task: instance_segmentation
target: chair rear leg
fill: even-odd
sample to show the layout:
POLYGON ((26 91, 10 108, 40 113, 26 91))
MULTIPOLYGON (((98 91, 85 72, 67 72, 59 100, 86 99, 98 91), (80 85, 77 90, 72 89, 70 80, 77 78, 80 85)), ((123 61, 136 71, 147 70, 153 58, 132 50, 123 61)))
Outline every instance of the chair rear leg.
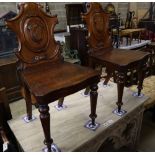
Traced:
POLYGON ((32 118, 32 108, 31 95, 29 90, 25 85, 24 88, 25 98, 26 104, 27 116, 28 120, 31 120, 32 118))
POLYGON ((143 70, 141 68, 138 73, 138 82, 139 80, 138 84, 138 88, 137 86, 138 90, 138 96, 141 96, 141 90, 143 89, 143 85, 144 77, 143 70))
POLYGON ((105 79, 105 80, 103 84, 106 85, 107 85, 111 77, 111 76, 112 75, 108 74, 105 79))
POLYGON ((112 75, 112 74, 109 70, 108 68, 106 69, 107 75, 103 84, 103 85, 107 85, 112 75))
POLYGON ((123 104, 122 100, 124 88, 124 83, 117 83, 118 96, 118 100, 116 104, 117 104, 118 108, 118 113, 122 112, 121 111, 121 107, 123 104))
POLYGON ((88 95, 90 91, 90 87, 89 86, 87 87, 86 88, 84 92, 84 95, 88 95))
POLYGON ((63 107, 64 97, 60 98, 59 97, 58 103, 58 107, 60 107, 58 108, 63 107))

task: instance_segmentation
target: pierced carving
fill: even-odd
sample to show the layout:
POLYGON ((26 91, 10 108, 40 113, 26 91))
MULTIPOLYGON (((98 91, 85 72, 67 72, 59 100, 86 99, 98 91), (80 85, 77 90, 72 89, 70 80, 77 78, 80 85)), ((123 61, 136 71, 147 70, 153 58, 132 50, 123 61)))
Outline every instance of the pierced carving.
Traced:
POLYGON ((126 75, 124 72, 115 72, 116 79, 116 83, 120 83, 121 84, 125 83, 125 79, 126 75))

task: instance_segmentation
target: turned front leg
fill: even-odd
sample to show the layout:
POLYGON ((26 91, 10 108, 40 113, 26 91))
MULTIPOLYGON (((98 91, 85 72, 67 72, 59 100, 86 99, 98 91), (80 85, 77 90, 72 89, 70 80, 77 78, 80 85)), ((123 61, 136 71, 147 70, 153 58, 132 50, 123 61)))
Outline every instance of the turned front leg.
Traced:
POLYGON ((97 90, 98 88, 97 84, 95 84, 91 86, 90 89, 91 89, 90 94, 90 100, 91 110, 91 114, 89 116, 92 120, 92 125, 95 126, 95 119, 97 116, 96 112, 97 100, 98 94, 97 90))
POLYGON ((26 86, 24 86, 24 90, 25 96, 26 106, 27 116, 28 120, 31 120, 32 118, 32 107, 31 94, 29 90, 26 86))
POLYGON ((124 88, 125 82, 125 74, 123 73, 118 73, 116 79, 117 85, 118 97, 118 101, 116 103, 118 107, 118 113, 122 112, 121 111, 121 107, 123 104, 122 100, 124 88))
POLYGON ((53 142, 53 139, 51 138, 50 129, 50 121, 49 106, 47 105, 39 105, 40 118, 43 129, 44 134, 45 138, 44 143, 46 146, 47 144, 48 152, 51 152, 51 146, 53 142))

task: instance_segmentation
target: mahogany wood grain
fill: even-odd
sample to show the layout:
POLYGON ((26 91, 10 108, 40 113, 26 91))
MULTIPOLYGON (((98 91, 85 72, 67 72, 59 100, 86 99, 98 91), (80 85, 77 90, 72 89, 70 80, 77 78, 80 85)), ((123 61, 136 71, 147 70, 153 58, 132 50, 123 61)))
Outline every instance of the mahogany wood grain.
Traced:
POLYGON ((50 117, 48 104, 58 99, 76 92, 90 85, 92 90, 91 101, 91 112, 90 117, 92 120, 92 124, 94 124, 96 116, 97 92, 97 86, 96 86, 100 79, 99 72, 95 71, 90 68, 83 67, 69 63, 64 62, 61 55, 60 49, 60 45, 55 41, 54 36, 54 28, 58 21, 57 16, 48 15, 42 10, 42 6, 38 4, 34 3, 24 3, 20 5, 19 14, 14 18, 6 22, 7 26, 17 33, 19 45, 18 50, 16 54, 19 60, 18 70, 22 84, 25 89, 25 96, 27 108, 27 115, 30 120, 32 116, 32 104, 30 92, 32 94, 39 105, 40 118, 44 133, 45 138, 44 144, 47 145, 48 151, 51 151, 51 145, 53 141, 51 137, 50 128, 50 117))
POLYGON ((142 70, 146 67, 146 63, 149 56, 149 53, 146 52, 129 50, 115 49, 112 46, 112 41, 111 36, 109 30, 109 14, 108 14, 104 12, 100 3, 94 3, 89 3, 89 7, 88 8, 87 13, 82 14, 82 18, 85 22, 88 30, 88 35, 87 39, 89 48, 89 59, 94 65, 98 64, 103 65, 105 65, 108 74, 107 78, 103 84, 107 84, 111 76, 114 77, 116 82, 118 86, 118 102, 117 100, 118 109, 119 113, 121 109, 123 93, 124 86, 126 82, 127 73, 130 69, 131 72, 136 69, 139 74, 138 73, 139 77, 138 95, 140 95, 141 90, 144 77, 144 73, 142 70))

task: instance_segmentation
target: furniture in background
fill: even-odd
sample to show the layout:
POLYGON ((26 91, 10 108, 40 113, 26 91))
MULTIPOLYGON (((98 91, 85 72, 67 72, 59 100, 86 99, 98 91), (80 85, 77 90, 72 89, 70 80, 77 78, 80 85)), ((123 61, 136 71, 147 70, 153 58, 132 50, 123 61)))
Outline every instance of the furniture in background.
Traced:
POLYGON ((56 16, 52 16, 48 15, 42 10, 42 6, 36 3, 22 3, 20 7, 19 15, 12 19, 6 22, 7 26, 13 30, 18 36, 20 45, 16 54, 18 58, 18 70, 23 87, 25 91, 25 95, 27 110, 27 117, 25 117, 25 121, 28 122, 32 121, 34 118, 32 114, 31 93, 34 96, 39 106, 40 118, 44 133, 45 139, 44 144, 48 146, 44 150, 51 151, 58 151, 58 148, 53 144, 53 140, 50 133, 50 119, 49 108, 48 104, 62 97, 69 95, 78 91, 85 88, 85 87, 90 86, 91 90, 90 94, 91 110, 91 114, 89 115, 91 119, 88 126, 93 129, 99 126, 95 121, 96 116, 97 94, 98 96, 97 89, 98 89, 97 84, 100 79, 99 72, 95 71, 90 68, 82 67, 79 65, 68 63, 63 61, 60 51, 60 45, 55 41, 54 36, 54 28, 58 21, 56 16))
POLYGON ((12 55, 10 56, 14 55, 14 51, 13 49, 18 47, 17 39, 15 33, 10 30, 6 28, 5 21, 16 16, 16 13, 11 11, 7 12, 3 12, 1 15, 0 13, 0 58, 6 57, 12 55))
POLYGON ((127 14, 125 25, 125 29, 132 29, 133 27, 133 20, 135 13, 134 11, 128 11, 127 14))
POLYGON ((16 65, 17 59, 15 56, 14 52, 14 48, 17 48, 18 46, 17 39, 15 33, 8 29, 7 28, 5 24, 5 20, 12 18, 16 16, 16 13, 10 11, 5 13, 5 12, 0 15, 0 87, 5 87, 9 103, 17 100, 21 98, 22 98, 20 91, 20 85, 17 76, 16 69, 16 65))
POLYGON ((0 87, 6 87, 6 91, 8 99, 8 101, 9 103, 17 100, 21 99, 22 97, 20 89, 21 89, 19 79, 18 81, 17 71, 16 73, 17 58, 14 56, 8 56, 10 57, 6 57, 0 58, 0 87))
POLYGON ((105 8, 104 11, 109 14, 109 28, 111 32, 112 41, 112 45, 117 48, 119 47, 121 42, 120 41, 121 37, 120 39, 120 33, 119 35, 120 31, 121 25, 120 13, 117 14, 119 15, 116 14, 114 5, 112 3, 108 3, 105 8))
POLYGON ((90 6, 88 12, 82 15, 83 20, 85 21, 88 29, 88 37, 89 53, 89 57, 91 66, 95 66, 97 64, 105 65, 107 73, 107 77, 104 82, 104 84, 107 84, 110 78, 114 77, 116 84, 117 82, 118 95, 118 99, 116 103, 118 107, 117 109, 112 112, 116 113, 118 115, 122 115, 126 112, 125 111, 120 109, 123 104, 122 100, 124 87, 126 82, 126 78, 128 73, 134 71, 132 70, 136 70, 138 74, 138 93, 135 95, 140 96, 141 94, 142 86, 144 78, 144 73, 145 75, 144 69, 146 68, 146 64, 149 56, 149 53, 145 52, 130 50, 115 49, 112 47, 112 43, 111 38, 109 32, 109 15, 104 12, 101 5, 98 3, 90 3, 90 6))
MULTIPOLYGON (((84 24, 81 17, 81 13, 87 11, 85 10, 86 8, 84 3, 82 4, 66 4, 65 6, 66 10, 67 28, 68 33, 71 34, 65 39, 68 39, 68 43, 65 45, 69 44, 69 48, 65 51, 67 51, 67 55, 77 55, 79 60, 80 60, 80 64, 83 66, 88 66, 87 51, 86 42, 86 38, 87 31, 84 27, 84 24)), ((64 103, 63 105, 64 100, 64 96, 63 98, 59 99, 58 104, 56 108, 60 110, 61 109, 65 108, 64 103)))
POLYGON ((3 87, 1 87, 0 90, 0 108, 1 112, 0 110, 1 118, 0 116, 1 120, 0 123, 1 121, 1 125, 2 125, 4 120, 5 121, 12 119, 11 111, 8 103, 8 99, 6 93, 6 89, 3 87))
POLYGON ((2 87, 0 89, 0 152, 15 152, 22 151, 19 146, 19 144, 16 139, 14 134, 11 130, 8 124, 9 123, 7 122, 12 120, 12 116, 11 109, 9 105, 6 88, 2 87))
MULTIPOLYGON (((12 117, 9 105, 7 99, 6 95, 6 91, 5 88, 0 88, 0 146, 7 145, 8 142, 9 144, 9 139, 7 134, 6 123, 8 120, 12 119, 12 117)), ((3 147, 0 147, 0 152, 1 152, 5 151, 3 147)), ((7 150, 7 147, 6 148, 7 150)))
POLYGON ((84 3, 82 4, 67 4, 65 5, 66 11, 67 25, 67 29, 69 33, 71 31, 69 30, 73 27, 79 27, 84 24, 83 23, 83 22, 80 15, 81 15, 82 12, 85 12, 85 7, 84 3))
POLYGON ((81 62, 81 65, 85 65, 87 63, 84 55, 86 54, 85 45, 85 38, 87 31, 84 27, 84 24, 81 18, 81 13, 86 11, 84 3, 82 4, 67 4, 65 5, 66 11, 67 26, 68 31, 70 34, 70 51, 78 50, 78 55, 81 62))
POLYGON ((150 40, 155 41, 155 3, 153 2, 151 2, 150 8, 148 10, 139 22, 138 25, 139 28, 145 28, 147 29, 147 33, 143 34, 145 38, 145 39, 149 39, 150 40), (147 16, 148 14, 148 18, 144 18, 147 16))
POLYGON ((136 39, 138 39, 138 43, 142 42, 141 41, 141 34, 145 31, 147 30, 144 28, 134 28, 136 29, 133 28, 131 29, 125 29, 120 31, 120 37, 127 37, 127 40, 126 45, 128 45, 128 37, 130 40, 129 44, 131 45, 133 39, 135 35, 137 35, 136 39))
POLYGON ((12 117, 10 109, 8 102, 6 93, 6 89, 4 87, 2 88, 1 86, 0 91, 0 145, 2 145, 0 146, 6 145, 6 148, 1 149, 3 148, 1 146, 0 148, 1 151, 0 152, 3 152, 7 150, 8 148, 8 144, 10 143, 9 140, 8 133, 7 129, 6 124, 8 120, 12 119, 12 117))

